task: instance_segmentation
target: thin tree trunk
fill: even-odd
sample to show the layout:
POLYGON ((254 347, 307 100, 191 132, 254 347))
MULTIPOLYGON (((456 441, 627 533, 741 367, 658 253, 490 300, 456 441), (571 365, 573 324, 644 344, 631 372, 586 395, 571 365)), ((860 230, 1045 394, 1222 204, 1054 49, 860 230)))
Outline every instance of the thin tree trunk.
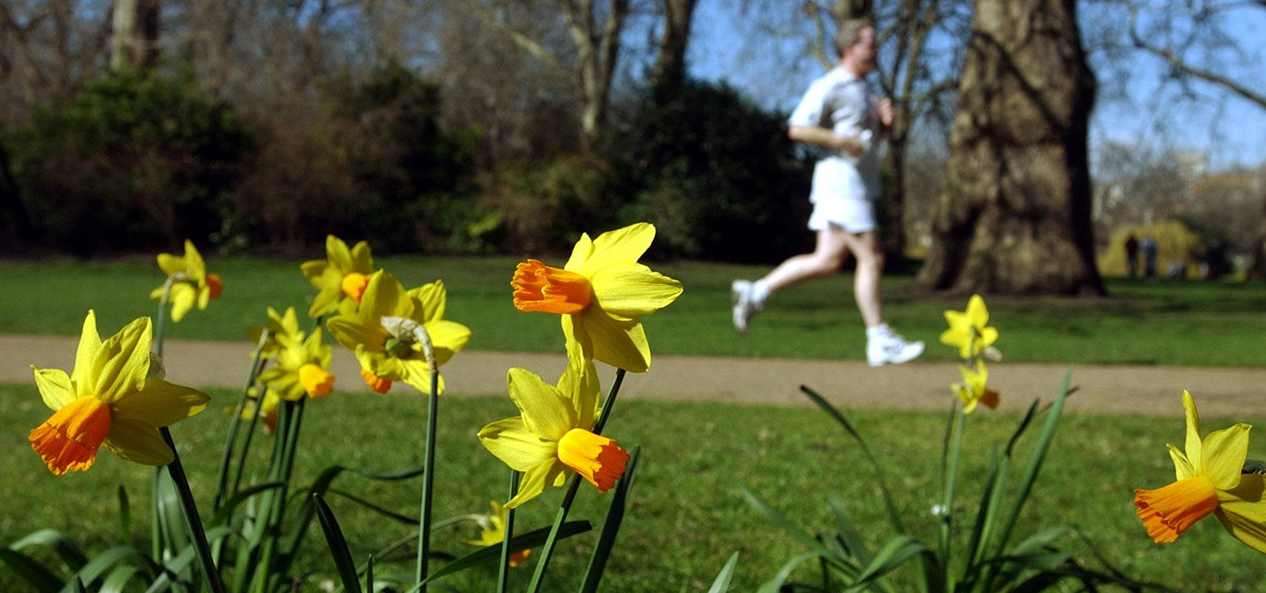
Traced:
POLYGON ((653 86, 674 86, 682 82, 686 73, 685 61, 694 11, 698 0, 663 0, 665 15, 664 30, 658 44, 656 63, 652 72, 651 81, 653 86))
POLYGON ((134 69, 140 71, 148 70, 156 65, 158 56, 159 18, 160 8, 159 0, 115 0, 113 10, 113 38, 111 42, 111 50, 110 65, 112 69, 134 69))
POLYGON ((1103 294, 1103 284, 1094 265, 1086 134, 1096 84, 1083 53, 1076 23, 1075 0, 976 0, 972 38, 966 54, 959 89, 959 103, 952 134, 946 189, 939 197, 933 227, 933 245, 918 280, 932 290, 1018 294, 1103 294))

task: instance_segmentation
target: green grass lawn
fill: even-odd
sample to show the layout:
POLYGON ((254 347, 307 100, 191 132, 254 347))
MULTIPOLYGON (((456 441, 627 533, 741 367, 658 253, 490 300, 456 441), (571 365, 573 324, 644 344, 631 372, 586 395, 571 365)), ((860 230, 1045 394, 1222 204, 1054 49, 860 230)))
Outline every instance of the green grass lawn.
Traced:
MULTIPOLYGON (((998 345, 1007 360, 1064 363, 1119 363, 1251 366, 1264 364, 1260 337, 1266 333, 1266 284, 1195 283, 1182 281, 1151 283, 1119 280, 1109 282, 1110 299, 988 298, 992 323, 1002 331, 998 345)), ((682 262, 653 267, 684 282, 685 294, 670 307, 644 320, 652 346, 657 354, 856 359, 863 356, 864 337, 848 274, 800 286, 775 296, 746 338, 739 338, 730 325, 729 284, 734 277, 756 278, 769 270, 765 267, 682 262)), ((149 258, 102 262, 0 262, 0 333, 77 334, 87 308, 97 310, 103 331, 113 331, 134 317, 153 313, 154 303, 145 298, 163 279, 156 265, 149 258)), ((403 257, 376 260, 411 287, 441 277, 449 288, 448 317, 472 328, 471 349, 555 351, 561 346, 556 316, 519 313, 511 306, 509 280, 516 260, 508 258, 449 258, 403 257)), ((314 291, 298 271, 298 262, 267 259, 210 259, 208 268, 224 277, 224 294, 206 311, 192 311, 169 335, 179 338, 245 340, 245 326, 263 324, 265 308, 295 306, 303 314, 314 291)), ((952 360, 954 350, 934 345, 944 328, 943 309, 964 309, 966 298, 927 297, 908 290, 909 278, 886 279, 886 318, 909 338, 929 341, 928 359, 952 360)))
MULTIPOLYGON (((643 464, 603 589, 631 593, 703 591, 731 553, 741 552, 734 591, 751 591, 801 550, 789 537, 767 524, 743 502, 737 488, 747 486, 813 531, 833 525, 822 497, 836 491, 847 501, 872 545, 889 536, 876 483, 858 448, 824 415, 815 409, 627 401, 618 403, 606 432, 627 446, 642 446, 643 464)), ((1261 556, 1231 538, 1212 517, 1199 523, 1172 545, 1152 546, 1130 503, 1134 487, 1158 487, 1174 480, 1165 442, 1182 444, 1183 426, 1178 419, 1067 414, 1023 522, 1024 531, 1074 522, 1121 568, 1133 576, 1198 591, 1266 591, 1260 576, 1261 556)), ((149 469, 125 462, 103 450, 91 471, 54 478, 30 449, 25 434, 49 416, 33 385, 0 387, 0 477, 7 499, 0 513, 0 542, 7 543, 41 527, 63 530, 88 549, 96 552, 121 541, 115 491, 122 484, 133 500, 133 533, 147 534, 149 469)), ((304 485, 322 468, 339 462, 376 471, 419 464, 423 403, 417 396, 338 395, 312 403, 306 415, 294 483, 304 485)), ((483 424, 515 413, 510 401, 503 397, 442 400, 439 438, 436 510, 438 517, 486 511, 489 500, 505 497, 506 469, 478 445, 474 434, 483 424)), ((856 410, 849 414, 888 469, 899 509, 921 536, 931 539, 943 414, 856 410)), ((231 391, 216 391, 207 413, 173 427, 197 496, 206 505, 228 419, 220 410, 234 403, 231 391)), ((1007 437, 1018 417, 981 412, 970 416, 958 510, 976 504, 990 448, 1007 437)), ((358 560, 408 532, 406 527, 367 513, 345 499, 330 498, 358 560)), ((336 484, 406 515, 417 512, 417 481, 382 485, 348 475, 336 484)), ((574 590, 579 581, 596 533, 565 542, 545 590, 574 590)), ((525 530, 547 524, 561 493, 557 489, 524 507, 518 526, 525 530)), ((333 563, 319 550, 319 530, 312 530, 316 541, 302 564, 317 581, 334 577, 333 563)), ((585 485, 575 515, 598 522, 608 498, 585 485)), ((474 535, 474 529, 446 531, 437 538, 438 549, 460 554, 469 549, 458 540, 474 535)), ((452 581, 467 592, 491 590, 492 569, 452 581)), ((0 591, 26 591, 0 569, 0 591)), ((376 569, 378 574, 412 571, 408 563, 376 569)), ((1206 431, 1224 427, 1231 421, 1205 419, 1206 431)), ((1266 449, 1257 439, 1249 456, 1262 459, 1266 449)), ((513 578, 524 587, 529 571, 520 568, 513 578)), ((1085 552, 1072 540, 1063 544, 1085 552)))

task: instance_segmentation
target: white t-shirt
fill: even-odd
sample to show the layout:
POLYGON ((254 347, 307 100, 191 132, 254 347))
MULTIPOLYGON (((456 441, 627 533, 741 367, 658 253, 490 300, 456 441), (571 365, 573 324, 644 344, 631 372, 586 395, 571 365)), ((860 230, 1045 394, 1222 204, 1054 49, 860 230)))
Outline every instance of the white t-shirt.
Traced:
POLYGON ((832 152, 820 158, 815 167, 811 200, 816 203, 827 199, 863 199, 872 200, 879 195, 880 186, 877 144, 880 128, 876 105, 879 96, 866 81, 837 66, 812 83, 789 119, 790 126, 829 128, 841 135, 857 135, 866 147, 861 154, 855 157, 843 152, 832 152))

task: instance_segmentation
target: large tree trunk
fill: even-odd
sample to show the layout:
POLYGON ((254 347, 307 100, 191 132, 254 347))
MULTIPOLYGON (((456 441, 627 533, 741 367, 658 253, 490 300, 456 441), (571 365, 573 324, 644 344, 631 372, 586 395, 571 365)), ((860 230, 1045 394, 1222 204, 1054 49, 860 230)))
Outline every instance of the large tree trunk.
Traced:
POLYGON ((686 73, 685 59, 689 41, 692 20, 697 0, 663 0, 665 15, 664 29, 658 43, 657 56, 651 78, 652 85, 673 87, 682 82, 686 73))
POLYGON ((1254 244, 1251 263, 1247 273, 1247 279, 1253 280, 1266 281, 1266 195, 1263 198, 1263 215, 1260 232, 1254 244))
POLYGON ((1076 23, 1075 0, 976 0, 972 38, 964 60, 948 165, 947 188, 939 198, 933 228, 933 246, 918 279, 933 290, 1017 294, 1056 294, 1103 293, 1103 284, 1094 265, 1087 152, 1087 125, 1095 88, 1094 78, 1085 60, 1076 23))
POLYGON ((127 68, 143 71, 156 65, 158 54, 159 16, 160 7, 159 0, 115 0, 113 10, 113 38, 111 44, 110 66, 114 70, 127 68))

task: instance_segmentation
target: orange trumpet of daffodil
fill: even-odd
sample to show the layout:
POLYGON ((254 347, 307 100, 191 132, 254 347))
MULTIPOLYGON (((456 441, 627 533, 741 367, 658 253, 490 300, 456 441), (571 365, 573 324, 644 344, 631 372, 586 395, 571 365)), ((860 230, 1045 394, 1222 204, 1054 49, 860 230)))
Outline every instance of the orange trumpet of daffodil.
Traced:
POLYGON ((137 319, 103 342, 99 337, 94 313, 90 310, 84 322, 72 374, 56 369, 33 369, 36 383, 44 403, 56 413, 29 434, 29 442, 56 476, 72 470, 86 470, 93 465, 98 449, 102 445, 124 459, 148 465, 166 465, 174 460, 173 452, 160 435, 159 429, 203 411, 211 399, 204 393, 166 382, 157 372, 162 366, 151 362, 151 322, 149 318, 137 319))
POLYGON ((654 312, 673 302, 682 292, 681 282, 652 271, 637 261, 649 247, 655 235, 655 227, 646 223, 640 223, 602 234, 593 240, 583 233, 563 269, 553 268, 534 260, 518 264, 512 282, 514 307, 522 311, 535 311, 561 314, 564 334, 569 345, 578 345, 585 358, 600 361, 630 372, 645 372, 650 366, 651 354, 640 317, 654 312))
POLYGON ((1183 403, 1186 414, 1185 452, 1172 445, 1167 446, 1175 466, 1176 482, 1154 490, 1136 489, 1134 500, 1137 514, 1156 543, 1171 543, 1195 522, 1213 514, 1232 536, 1259 552, 1266 552, 1266 504, 1263 500, 1263 493, 1266 488, 1266 475, 1243 472, 1248 448, 1250 425, 1241 423, 1202 436, 1196 407, 1190 393, 1183 391, 1183 403))

